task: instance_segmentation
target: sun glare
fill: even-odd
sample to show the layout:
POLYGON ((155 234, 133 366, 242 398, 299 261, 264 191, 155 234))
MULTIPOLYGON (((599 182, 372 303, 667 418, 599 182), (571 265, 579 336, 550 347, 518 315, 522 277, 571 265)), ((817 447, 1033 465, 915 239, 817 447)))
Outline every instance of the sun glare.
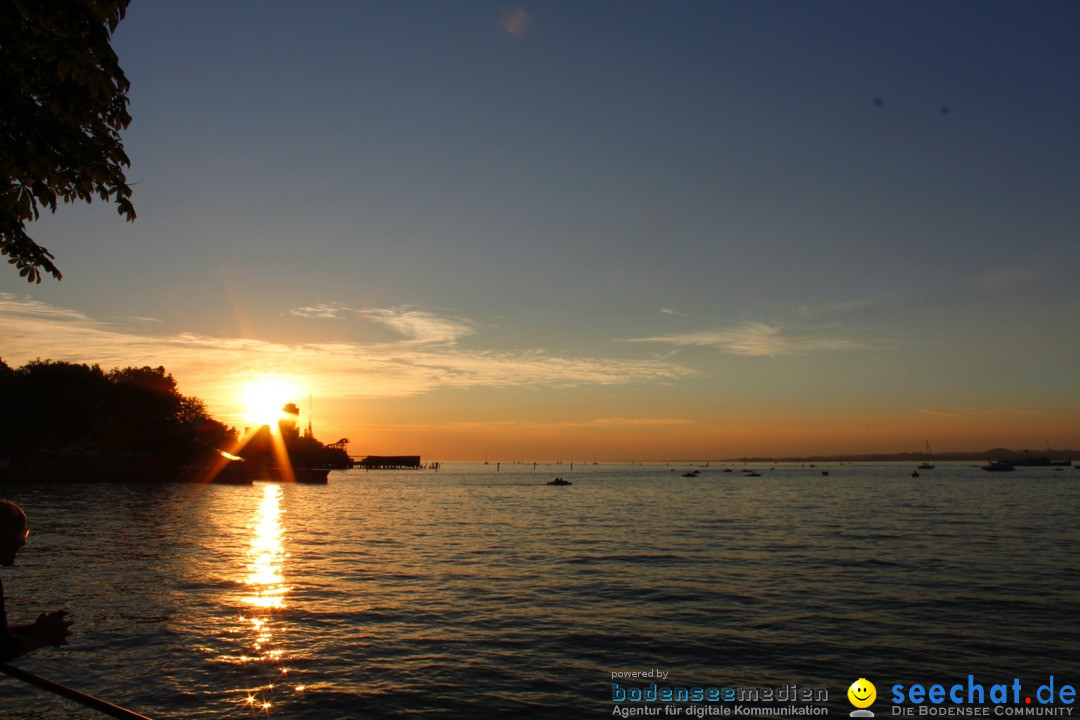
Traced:
POLYGON ((274 428, 283 414, 282 409, 287 403, 300 401, 301 390, 298 384, 286 377, 275 375, 263 375, 244 384, 241 396, 244 422, 253 426, 269 425, 274 428))

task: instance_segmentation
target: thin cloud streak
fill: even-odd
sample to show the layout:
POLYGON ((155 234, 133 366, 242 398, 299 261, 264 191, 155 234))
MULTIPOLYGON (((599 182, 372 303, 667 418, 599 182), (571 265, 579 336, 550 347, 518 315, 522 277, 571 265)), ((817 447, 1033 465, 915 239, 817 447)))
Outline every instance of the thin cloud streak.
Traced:
POLYGON ((755 357, 764 356, 795 355, 818 351, 839 351, 861 349, 865 344, 849 339, 835 338, 794 337, 783 334, 784 327, 754 322, 747 322, 736 327, 685 333, 678 333, 652 337, 626 340, 632 342, 667 344, 683 347, 710 347, 729 354, 755 357))
POLYGON ((920 408, 918 412, 927 416, 946 419, 961 419, 1007 417, 1018 415, 1025 415, 1042 414, 1042 410, 1008 407, 969 407, 943 410, 931 408, 920 408))
POLYGON ((802 318, 808 319, 852 312, 877 306, 882 302, 880 298, 862 298, 817 305, 803 304, 798 307, 797 311, 802 318))
POLYGON ((306 306, 292 309, 287 314, 297 317, 313 319, 342 319, 354 316, 357 312, 342 304, 330 302, 332 303, 322 303, 311 306, 306 306))
POLYGON ((362 316, 392 329, 407 338, 409 342, 422 344, 433 343, 455 344, 460 337, 472 334, 476 330, 471 323, 459 319, 441 317, 425 311, 421 311, 408 307, 360 311, 362 316))
POLYGON ((475 333, 475 327, 470 321, 455 318, 445 317, 408 306, 389 308, 363 309, 352 308, 342 303, 329 302, 295 308, 289 311, 287 315, 308 319, 326 319, 337 320, 355 318, 366 319, 390 329, 404 337, 410 342, 419 344, 438 343, 455 344, 459 338, 475 333))
POLYGON ((410 396, 445 388, 606 385, 640 382, 667 382, 694 374, 685 367, 665 361, 551 356, 540 350, 517 351, 463 350, 455 346, 456 339, 474 330, 469 322, 411 309, 366 310, 364 315, 395 329, 405 337, 402 341, 378 343, 331 342, 290 345, 249 338, 217 337, 189 333, 148 335, 107 326, 79 313, 8 294, 0 294, 0 335, 3 339, 3 359, 14 367, 36 358, 100 364, 106 367, 136 365, 164 365, 184 387, 184 391, 207 399, 231 397, 238 382, 264 373, 285 372, 301 380, 309 393, 342 399, 410 396))
POLYGON ((517 7, 505 10, 501 15, 499 22, 505 33, 509 36, 520 39, 526 36, 529 31, 532 20, 531 15, 523 8, 517 7))
POLYGON ((500 420, 462 421, 434 424, 379 424, 379 429, 385 431, 401 431, 490 432, 494 430, 520 432, 540 432, 574 430, 624 428, 629 429, 640 428, 675 427, 693 425, 695 421, 683 418, 659 417, 661 418, 597 418, 577 420, 542 421, 524 420, 500 420))
POLYGON ((45 321, 78 322, 91 323, 90 318, 84 314, 76 311, 51 305, 25 297, 21 297, 10 293, 0 293, 0 311, 6 314, 10 312, 28 318, 35 318, 45 321))
POLYGON ((1036 285, 1041 278, 1041 273, 1033 267, 1025 267, 1012 267, 1000 268, 986 272, 977 276, 972 280, 972 284, 976 289, 986 292, 998 292, 1028 288, 1036 285))

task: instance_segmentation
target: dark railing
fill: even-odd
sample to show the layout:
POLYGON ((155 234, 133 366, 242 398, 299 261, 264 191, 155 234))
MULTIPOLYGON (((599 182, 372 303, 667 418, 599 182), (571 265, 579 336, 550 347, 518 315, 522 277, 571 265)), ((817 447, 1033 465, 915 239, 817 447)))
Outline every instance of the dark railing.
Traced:
POLYGON ((83 705, 120 720, 152 720, 148 717, 40 677, 15 667, 5 664, 0 664, 0 672, 28 683, 42 689, 83 705))

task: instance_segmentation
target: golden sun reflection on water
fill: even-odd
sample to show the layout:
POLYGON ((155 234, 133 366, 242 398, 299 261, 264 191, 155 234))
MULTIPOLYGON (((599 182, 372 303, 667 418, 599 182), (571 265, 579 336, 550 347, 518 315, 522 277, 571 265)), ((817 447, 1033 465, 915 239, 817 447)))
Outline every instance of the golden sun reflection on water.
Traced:
MULTIPOLYGON (((267 483, 264 487, 264 495, 257 512, 251 546, 249 552, 249 573, 245 581, 251 591, 242 598, 245 603, 255 608, 270 609, 284 609, 285 597, 289 589, 284 583, 282 572, 285 556, 282 539, 283 533, 281 522, 281 486, 267 483)), ((263 619, 255 618, 256 630, 267 624, 263 619)))
POLYGON ((258 662, 271 672, 273 679, 260 687, 247 690, 244 701, 254 714, 269 713, 272 706, 275 688, 272 680, 285 676, 289 669, 284 666, 285 652, 281 642, 281 629, 275 622, 274 613, 286 608, 286 597, 290 589, 285 583, 283 569, 287 555, 284 549, 281 501, 282 491, 280 485, 270 483, 263 485, 263 495, 255 514, 251 543, 247 553, 247 575, 243 582, 247 587, 240 600, 250 608, 241 616, 251 635, 253 654, 240 657, 241 662, 258 662))

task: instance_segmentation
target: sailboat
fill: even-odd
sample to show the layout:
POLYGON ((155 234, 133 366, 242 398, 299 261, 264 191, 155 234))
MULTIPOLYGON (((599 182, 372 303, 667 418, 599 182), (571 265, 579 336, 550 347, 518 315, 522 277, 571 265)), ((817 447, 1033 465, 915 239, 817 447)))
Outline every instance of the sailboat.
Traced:
POLYGON ((917 466, 917 469, 934 469, 933 459, 934 460, 928 441, 926 441, 926 448, 929 459, 928 461, 925 461, 917 466))

